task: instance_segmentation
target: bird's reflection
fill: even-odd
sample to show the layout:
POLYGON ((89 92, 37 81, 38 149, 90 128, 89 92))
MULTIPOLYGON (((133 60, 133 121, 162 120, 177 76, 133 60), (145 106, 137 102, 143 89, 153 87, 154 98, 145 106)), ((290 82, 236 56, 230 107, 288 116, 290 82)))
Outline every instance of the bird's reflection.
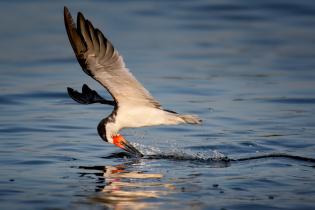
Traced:
MULTIPOLYGON (((97 176, 97 186, 95 190, 99 192, 91 198, 91 201, 103 204, 107 207, 117 209, 141 209, 148 208, 153 202, 149 202, 145 199, 152 199, 167 195, 176 189, 172 184, 162 182, 163 174, 157 173, 151 173, 140 171, 136 171, 134 165, 138 165, 140 160, 134 160, 115 166, 92 166, 87 167, 83 166, 79 167, 85 171, 80 175, 84 176, 93 174, 97 176), (91 170, 99 172, 94 173, 90 173, 91 170)), ((154 206, 157 208, 158 202, 154 202, 154 206)))
MULTIPOLYGON (((166 179, 162 173, 151 173, 146 170, 153 167, 147 167, 148 165, 161 160, 185 161, 186 164, 203 165, 207 167, 218 168, 226 167, 230 166, 230 162, 228 158, 215 159, 211 158, 202 160, 189 156, 162 155, 156 155, 146 156, 140 159, 134 159, 125 152, 115 153, 109 156, 104 157, 104 159, 108 160, 112 159, 116 161, 122 161, 123 163, 113 166, 109 165, 105 166, 83 166, 79 167, 81 176, 91 177, 92 174, 94 180, 96 175, 96 189, 97 193, 90 198, 90 201, 96 203, 101 204, 108 208, 115 209, 146 209, 152 207, 157 208, 164 203, 166 198, 170 203, 172 200, 170 194, 175 193, 182 192, 183 190, 182 184, 189 180, 189 186, 193 186, 195 185, 190 183, 195 175, 191 175, 186 179, 179 177, 170 179, 166 179), (174 186, 176 185, 178 189, 174 186)), ((195 183, 197 190, 200 186, 195 183)))

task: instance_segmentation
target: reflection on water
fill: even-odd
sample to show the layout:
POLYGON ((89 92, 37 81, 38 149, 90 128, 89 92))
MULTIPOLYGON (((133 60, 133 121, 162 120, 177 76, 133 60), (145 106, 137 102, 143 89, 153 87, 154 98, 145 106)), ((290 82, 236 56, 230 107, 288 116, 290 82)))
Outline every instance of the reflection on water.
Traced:
MULTIPOLYGON (((163 179, 163 174, 158 174, 148 173, 141 171, 131 171, 128 166, 133 164, 137 164, 137 162, 128 162, 115 166, 97 166, 87 167, 81 166, 80 169, 98 171, 97 173, 93 173, 99 181, 96 189, 99 193, 89 199, 93 202, 97 202, 103 204, 108 207, 116 209, 144 209, 150 207, 150 203, 143 201, 144 199, 153 198, 158 198, 161 196, 166 196, 170 193, 176 189, 172 184, 162 182, 161 179, 163 179)), ((83 176, 92 173, 88 172, 84 172, 86 173, 81 173, 83 176)), ((155 207, 157 207, 158 203, 155 203, 155 207)))
MULTIPOLYGON (((292 196, 292 200, 300 198, 288 189, 292 189, 292 181, 302 179, 308 184, 312 183, 312 179, 303 179, 310 173, 314 173, 314 159, 308 160, 300 157, 283 154, 265 155, 233 160, 227 163, 226 159, 220 160, 179 159, 176 157, 167 157, 149 156, 139 159, 134 159, 125 152, 111 154, 103 159, 111 159, 119 160, 121 163, 117 165, 99 166, 79 166, 79 173, 81 178, 88 177, 94 181, 89 184, 93 185, 96 193, 91 193, 84 198, 91 204, 101 205, 111 209, 163 209, 168 208, 173 209, 202 209, 210 202, 217 206, 225 205, 231 207, 231 200, 242 200, 244 196, 259 203, 267 209, 271 208, 274 199, 282 200, 292 196), (281 180, 282 172, 290 174, 289 180, 281 180), (303 164, 303 174, 294 168, 303 164), (266 167, 273 167, 273 175, 266 171, 266 167), (268 189, 264 188, 265 183, 272 185, 268 189), (226 203, 221 202, 226 198, 230 200, 226 203), (192 193, 199 197, 197 200, 194 196, 190 197, 192 193), (263 204, 266 200, 270 200, 267 204, 263 204), (278 191, 279 188, 284 189, 284 191, 278 191), (261 191, 257 195, 257 189, 261 191), (149 171, 153 169, 155 173, 149 171), (239 169, 239 174, 235 171, 239 169)), ((301 187, 294 188, 301 193, 309 193, 311 189, 301 187)), ((311 202, 312 196, 304 201, 311 202)), ((244 208, 240 203, 239 209, 244 208)))

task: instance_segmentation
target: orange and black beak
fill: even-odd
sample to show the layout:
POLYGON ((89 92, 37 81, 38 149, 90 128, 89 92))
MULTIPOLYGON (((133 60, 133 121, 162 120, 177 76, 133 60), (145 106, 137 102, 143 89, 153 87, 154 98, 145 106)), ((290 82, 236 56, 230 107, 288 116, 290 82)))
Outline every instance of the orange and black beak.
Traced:
POLYGON ((133 146, 127 141, 122 137, 124 136, 117 134, 119 135, 113 136, 113 144, 117 146, 118 147, 119 147, 137 157, 143 157, 143 154, 140 152, 133 146))

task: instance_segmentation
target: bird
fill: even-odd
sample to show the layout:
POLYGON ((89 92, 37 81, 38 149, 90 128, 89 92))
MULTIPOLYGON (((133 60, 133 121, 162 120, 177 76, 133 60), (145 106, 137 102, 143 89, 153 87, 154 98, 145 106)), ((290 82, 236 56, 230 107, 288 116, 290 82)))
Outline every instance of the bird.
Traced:
POLYGON ((97 127, 98 133, 101 139, 118 147, 137 157, 141 157, 144 155, 125 139, 119 132, 124 128, 135 128, 149 126, 186 124, 199 124, 203 121, 196 115, 182 114, 170 110, 164 109, 161 105, 137 79, 133 75, 126 66, 123 58, 108 39, 103 34, 99 29, 95 28, 91 22, 83 16, 82 12, 78 12, 77 17, 76 25, 68 9, 65 5, 64 10, 64 21, 67 34, 76 57, 83 71, 103 86, 110 94, 113 100, 107 100, 103 98, 95 91, 90 89, 85 83, 82 88, 82 93, 68 87, 68 93, 70 97, 79 103, 84 104, 100 103, 115 106, 110 115, 101 120, 97 127))

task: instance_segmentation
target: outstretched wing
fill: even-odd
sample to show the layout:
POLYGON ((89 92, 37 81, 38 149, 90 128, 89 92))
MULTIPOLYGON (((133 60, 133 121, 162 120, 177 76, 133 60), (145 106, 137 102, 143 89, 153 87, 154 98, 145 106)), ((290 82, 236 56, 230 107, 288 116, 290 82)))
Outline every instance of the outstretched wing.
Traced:
POLYGON ((112 96, 119 107, 125 105, 148 106, 158 108, 161 106, 141 84, 136 79, 129 71, 126 67, 122 57, 113 46, 108 39, 104 36, 100 30, 94 28, 91 22, 85 19, 83 15, 79 11, 77 18, 77 28, 68 9, 65 6, 64 11, 64 17, 65 25, 70 42, 83 71, 96 80, 106 88, 112 96))
POLYGON ((79 92, 69 87, 67 88, 68 94, 72 99, 81 104, 89 104, 98 103, 110 105, 114 106, 116 105, 115 101, 107 100, 100 96, 96 91, 89 88, 88 85, 84 84, 82 87, 82 93, 79 92))

